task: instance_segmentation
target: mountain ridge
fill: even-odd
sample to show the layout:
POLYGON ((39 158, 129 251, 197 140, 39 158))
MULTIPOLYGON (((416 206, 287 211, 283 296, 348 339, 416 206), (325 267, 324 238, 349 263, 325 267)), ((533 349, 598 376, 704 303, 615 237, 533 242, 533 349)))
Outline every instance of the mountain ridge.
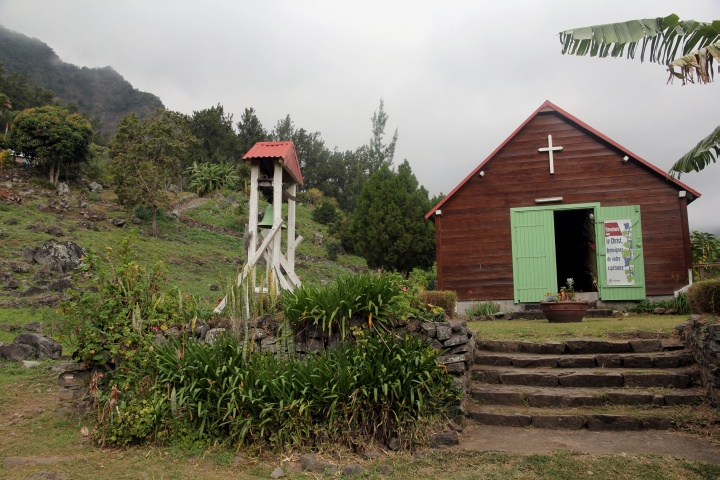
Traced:
POLYGON ((0 62, 9 73, 21 73, 32 83, 53 91, 57 98, 64 103, 75 103, 81 113, 87 114, 93 121, 97 133, 106 138, 110 137, 115 131, 120 120, 128 114, 134 113, 142 118, 150 115, 157 109, 165 108, 160 98, 153 94, 136 89, 115 70, 110 66, 95 68, 81 67, 62 61, 52 48, 40 40, 11 30, 0 24, 0 62))

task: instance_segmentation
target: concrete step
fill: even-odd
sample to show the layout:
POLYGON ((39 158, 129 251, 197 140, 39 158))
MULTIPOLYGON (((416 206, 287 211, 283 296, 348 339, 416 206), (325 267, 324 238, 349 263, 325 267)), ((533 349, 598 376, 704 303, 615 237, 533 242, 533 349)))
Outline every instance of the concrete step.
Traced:
POLYGON ((551 354, 559 355, 564 354, 578 355, 591 354, 645 353, 680 350, 685 348, 684 344, 674 339, 634 339, 614 341, 608 341, 604 340, 575 338, 562 342, 545 342, 541 343, 522 341, 512 341, 479 339, 475 350, 491 352, 516 353, 551 354))
POLYGON ((688 351, 684 350, 647 353, 593 354, 568 355, 564 354, 538 354, 514 352, 513 353, 491 352, 476 349, 474 359, 476 365, 502 366, 520 368, 641 368, 645 369, 658 368, 666 369, 688 366, 694 363, 693 355, 688 351))
POLYGON ((587 429, 593 431, 626 431, 649 430, 665 430, 677 427, 671 412, 664 413, 653 410, 631 414, 615 413, 596 413, 579 409, 565 413, 549 412, 538 409, 523 407, 495 407, 471 405, 466 407, 467 416, 479 424, 488 425, 570 430, 587 429))
POLYGON ((620 368, 610 370, 595 368, 580 368, 564 370, 550 368, 538 369, 517 369, 509 367, 482 365, 472 365, 471 370, 471 380, 476 385, 480 383, 490 384, 518 385, 552 387, 616 388, 625 387, 656 388, 674 388, 678 389, 687 388, 700 384, 700 370, 694 366, 666 370, 658 369, 651 371, 620 368))
POLYGON ((660 389, 650 390, 635 388, 624 388, 606 389, 571 387, 564 388, 556 387, 543 387, 497 384, 495 385, 472 385, 467 392, 470 398, 483 405, 507 405, 556 408, 561 407, 583 407, 609 405, 640 405, 660 407, 665 406, 688 405, 695 405, 700 404, 707 400, 707 392, 701 388, 690 388, 679 390, 660 389))

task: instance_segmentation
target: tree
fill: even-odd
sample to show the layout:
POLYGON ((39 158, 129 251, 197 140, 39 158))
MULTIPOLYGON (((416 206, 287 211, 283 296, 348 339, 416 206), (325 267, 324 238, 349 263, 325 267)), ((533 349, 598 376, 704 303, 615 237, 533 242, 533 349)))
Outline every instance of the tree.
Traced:
POLYGON ((240 120, 237 125, 239 133, 238 135, 239 141, 239 148, 241 156, 245 155, 255 143, 260 142, 268 141, 270 136, 257 117, 253 108, 246 108, 240 120))
POLYGON ((86 161, 89 154, 89 147, 93 134, 92 128, 88 120, 76 113, 71 113, 63 107, 47 106, 37 108, 25 109, 14 118, 8 142, 12 149, 23 154, 49 169, 49 180, 53 185, 57 185, 61 169, 64 164, 66 174, 71 164, 78 164, 86 161))
POLYGON ((12 73, 7 73, 2 63, 0 63, 0 91, 9 97, 12 101, 13 106, 16 110, 20 111, 31 108, 55 104, 53 92, 28 82, 27 78, 21 74, 16 72, 12 73))
POLYGON ((3 122, 5 125, 5 130, 3 140, 6 138, 10 123, 10 115, 12 111, 12 104, 8 96, 3 93, 0 93, 0 126, 3 122))
POLYGON ((116 193, 120 204, 130 208, 140 205, 150 206, 152 214, 152 235, 157 237, 157 207, 167 199, 167 188, 170 182, 179 176, 192 148, 197 144, 197 140, 190 132, 189 118, 179 113, 165 110, 157 110, 153 116, 142 121, 134 114, 127 115, 120 123, 110 145, 112 159, 111 170, 116 183, 116 193))
POLYGON ((390 143, 386 145, 384 142, 384 138, 386 123, 389 117, 384 111, 384 102, 381 97, 378 110, 373 115, 371 119, 372 123, 372 133, 373 135, 367 148, 368 161, 370 173, 377 171, 383 163, 392 164, 398 133, 396 129, 390 143))
POLYGON ((233 127, 233 121, 232 114, 225 114, 223 106, 219 104, 214 107, 199 111, 194 111, 189 123, 191 133, 199 140, 192 153, 192 161, 200 163, 219 163, 239 160, 245 152, 240 149, 240 140, 233 127))
POLYGON ((424 219, 425 212, 431 208, 427 190, 419 185, 406 159, 398 168, 397 173, 392 171, 388 163, 384 163, 368 180, 363 187, 357 201, 357 205, 351 221, 350 230, 356 252, 366 259, 369 267, 397 270, 406 274, 414 268, 430 268, 434 262, 435 246, 434 225, 424 219))
MULTIPOLYGON (((640 62, 644 61, 647 55, 649 61, 667 66, 670 75, 669 82, 676 78, 680 79, 683 85, 697 81, 701 84, 713 82, 713 62, 720 59, 720 21, 716 20, 711 23, 698 22, 693 20, 681 21, 677 15, 673 14, 666 17, 637 20, 572 29, 559 33, 563 54, 586 55, 603 57, 619 57, 624 56, 627 48, 627 58, 634 58, 640 46, 640 62)), ((702 170, 711 163, 716 163, 720 153, 720 127, 717 127, 712 133, 703 139, 691 150, 677 161, 669 170, 672 175, 702 170)))

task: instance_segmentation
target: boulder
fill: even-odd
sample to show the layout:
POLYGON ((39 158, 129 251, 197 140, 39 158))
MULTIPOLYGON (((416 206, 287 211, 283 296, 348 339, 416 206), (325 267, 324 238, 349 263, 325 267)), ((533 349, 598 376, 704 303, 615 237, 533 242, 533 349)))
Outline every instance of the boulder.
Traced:
POLYGON ((445 432, 433 434, 430 438, 430 446, 433 448, 439 448, 445 446, 450 446, 459 445, 459 436, 458 432, 453 430, 445 432))
POLYGON ((219 337, 226 334, 227 330, 224 328, 214 328, 207 331, 204 338, 205 343, 212 344, 216 342, 219 337))
POLYGON ((89 188, 90 192, 97 193, 102 192, 103 188, 100 184, 94 181, 88 185, 88 190, 89 188))
POLYGON ((76 268, 82 261, 86 253, 84 249, 78 245, 70 241, 62 242, 58 242, 51 240, 43 246, 32 250, 31 255, 33 261, 41 265, 46 266, 52 271, 67 273, 76 268))
POLYGON ((329 463, 318 460, 315 455, 311 454, 305 454, 300 457, 300 462, 303 469, 315 473, 322 474, 333 475, 337 472, 338 468, 336 466, 329 463))
POLYGON ((24 361, 29 358, 32 358, 33 350, 31 346, 23 344, 10 343, 6 344, 0 345, 0 359, 3 359, 16 362, 24 361))
POLYGON ((56 191, 56 195, 61 196, 68 195, 70 191, 68 184, 62 182, 57 184, 56 191))
POLYGON ((12 342, 15 343, 30 345, 34 350, 35 354, 33 358, 45 358, 57 360, 61 358, 62 352, 62 348, 61 344, 49 337, 38 333, 22 333, 16 337, 12 342))

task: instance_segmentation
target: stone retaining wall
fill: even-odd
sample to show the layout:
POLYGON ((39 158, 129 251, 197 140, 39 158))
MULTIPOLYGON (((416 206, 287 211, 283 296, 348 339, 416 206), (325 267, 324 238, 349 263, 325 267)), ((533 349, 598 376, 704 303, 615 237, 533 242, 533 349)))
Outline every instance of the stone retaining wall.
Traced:
MULTIPOLYGON (((465 321, 430 322, 419 320, 411 320, 407 322, 400 321, 391 327, 398 335, 409 334, 423 339, 431 346, 438 349, 441 353, 438 359, 438 363, 444 366, 453 377, 455 385, 465 393, 470 377, 470 368, 473 362, 476 340, 473 332, 469 331, 465 321)), ((332 349, 342 340, 338 331, 329 339, 319 327, 312 327, 295 335, 295 352, 299 355, 321 352, 327 348, 332 349)), ((264 337, 259 345, 262 350, 274 351, 276 341, 271 337, 264 337)))
POLYGON ((685 325, 684 336, 686 344, 693 354, 697 363, 701 369, 701 377, 702 385, 708 390, 712 403, 720 403, 720 324, 718 318, 698 315, 691 315, 691 320, 685 325))
MULTIPOLYGON (((455 386, 465 395, 470 378, 470 371, 473 361, 476 342, 474 333, 469 330, 465 321, 431 322, 414 320, 407 322, 397 322, 393 327, 398 335, 410 334, 425 340, 428 344, 441 352, 438 361, 453 377, 455 386)), ((59 404, 59 415, 64 416, 84 415, 92 406, 92 398, 88 393, 92 372, 86 369, 85 363, 71 363, 58 366, 59 404)), ((340 332, 336 332, 332 337, 328 337, 319 327, 312 327, 296 334, 294 341, 295 353, 300 356, 317 353, 336 347, 341 340, 340 332)), ((254 351, 276 352, 278 347, 276 339, 261 328, 253 328, 254 351)), ((223 328, 216 328, 204 333, 199 341, 210 341, 227 330, 223 328)), ((156 343, 164 343, 163 337, 156 339, 156 343)))

